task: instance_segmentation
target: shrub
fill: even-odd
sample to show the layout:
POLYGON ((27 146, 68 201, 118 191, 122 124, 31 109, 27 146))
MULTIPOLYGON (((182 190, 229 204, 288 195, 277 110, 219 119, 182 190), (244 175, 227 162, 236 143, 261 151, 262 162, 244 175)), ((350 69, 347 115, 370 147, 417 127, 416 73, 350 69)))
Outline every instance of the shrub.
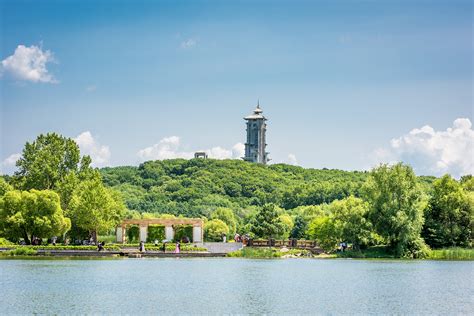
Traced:
POLYGON ((222 236, 223 234, 228 235, 229 233, 229 229, 227 225, 223 221, 218 219, 214 219, 207 222, 204 227, 204 232, 206 240, 213 241, 222 241, 222 236))
POLYGON ((4 238, 0 238, 0 246, 6 246, 13 245, 13 243, 8 240, 4 238))
POLYGON ((21 247, 1 253, 1 255, 6 256, 32 256, 37 254, 37 252, 36 250, 29 247, 21 247))
POLYGON ((161 225, 151 225, 149 226, 148 227, 148 231, 147 242, 153 243, 156 240, 160 241, 160 242, 165 239, 165 227, 161 225))

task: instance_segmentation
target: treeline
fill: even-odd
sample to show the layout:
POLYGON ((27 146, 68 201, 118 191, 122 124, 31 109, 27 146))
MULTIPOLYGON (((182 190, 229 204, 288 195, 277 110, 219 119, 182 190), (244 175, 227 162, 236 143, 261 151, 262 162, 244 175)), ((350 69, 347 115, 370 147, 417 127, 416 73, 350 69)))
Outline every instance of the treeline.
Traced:
POLYGON ((237 160, 179 159, 146 162, 136 167, 130 166, 98 169, 90 168, 90 157, 80 155, 79 148, 72 140, 53 133, 39 136, 34 142, 26 144, 14 175, 0 178, 0 234, 13 241, 23 239, 28 242, 37 237, 49 237, 67 234, 73 238, 109 233, 122 218, 170 217, 177 216, 204 218, 205 222, 205 239, 219 241, 225 233, 229 240, 236 233, 249 235, 254 238, 307 238, 317 240, 326 250, 331 251, 341 242, 350 243, 355 250, 376 245, 385 245, 399 256, 421 257, 426 249, 426 244, 435 248, 451 246, 472 247, 474 196, 474 179, 469 174, 458 181, 447 175, 440 178, 422 176, 417 178, 410 166, 399 164, 393 166, 381 165, 369 172, 307 169, 283 164, 265 166, 237 160))

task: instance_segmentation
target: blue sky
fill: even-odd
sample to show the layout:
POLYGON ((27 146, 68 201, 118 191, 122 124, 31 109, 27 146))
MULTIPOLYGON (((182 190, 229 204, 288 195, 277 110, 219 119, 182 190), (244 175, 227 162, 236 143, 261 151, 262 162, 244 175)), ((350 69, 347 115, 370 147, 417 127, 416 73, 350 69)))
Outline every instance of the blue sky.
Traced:
POLYGON ((404 161, 413 165, 418 174, 473 173, 473 62, 472 5, 469 1, 11 1, 0 0, 1 16, 0 76, 1 94, 1 159, 3 172, 10 173, 14 170, 12 163, 26 142, 34 139, 38 134, 53 131, 78 139, 83 151, 97 158, 96 166, 137 164, 144 160, 184 157, 197 150, 207 150, 216 158, 236 157, 245 138, 245 125, 242 118, 253 110, 258 99, 268 119, 268 149, 274 162, 288 162, 313 168, 365 169, 379 162, 404 161), (31 72, 38 66, 31 58, 45 62, 35 78, 31 72))

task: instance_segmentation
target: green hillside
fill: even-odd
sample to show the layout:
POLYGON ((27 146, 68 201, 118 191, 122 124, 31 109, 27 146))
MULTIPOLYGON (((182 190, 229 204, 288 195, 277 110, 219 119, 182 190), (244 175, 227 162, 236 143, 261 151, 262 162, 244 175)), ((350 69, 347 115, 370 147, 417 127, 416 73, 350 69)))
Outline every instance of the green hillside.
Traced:
MULTIPOLYGON (((207 216, 217 207, 231 207, 238 216, 239 211, 268 203, 273 203, 287 210, 306 205, 315 205, 326 203, 352 195, 359 196, 361 185, 365 182, 368 172, 352 171, 307 169, 300 167, 282 164, 276 164, 267 166, 236 160, 193 159, 189 160, 179 159, 146 162, 137 167, 126 166, 100 169, 105 184, 121 192, 129 209, 141 212, 162 213, 189 216, 207 216)), ((425 176, 422 182, 431 183, 434 178, 425 176)))

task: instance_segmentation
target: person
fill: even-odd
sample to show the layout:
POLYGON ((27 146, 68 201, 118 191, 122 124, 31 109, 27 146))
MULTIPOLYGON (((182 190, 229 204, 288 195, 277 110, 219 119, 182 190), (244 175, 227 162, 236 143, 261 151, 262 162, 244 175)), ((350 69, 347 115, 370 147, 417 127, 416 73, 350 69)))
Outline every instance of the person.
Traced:
POLYGON ((226 234, 224 234, 222 235, 223 241, 223 243, 226 243, 226 234))
POLYGON ((162 248, 163 253, 167 252, 166 251, 166 241, 163 241, 162 248))
POLYGON ((145 252, 145 245, 143 241, 141 241, 139 247, 139 251, 141 252, 145 252))
POLYGON ((179 241, 177 242, 176 243, 175 253, 180 253, 180 245, 179 241))
POLYGON ((97 245, 97 249, 99 252, 103 250, 104 250, 104 244, 106 243, 102 242, 98 242, 97 245))
POLYGON ((237 232, 234 237, 235 242, 240 242, 241 240, 241 238, 239 234, 237 232))
POLYGON ((56 246, 57 237, 55 236, 53 237, 52 238, 52 245, 55 246, 56 246))
POLYGON ((154 246, 157 247, 158 245, 158 241, 156 238, 154 241, 154 246))

